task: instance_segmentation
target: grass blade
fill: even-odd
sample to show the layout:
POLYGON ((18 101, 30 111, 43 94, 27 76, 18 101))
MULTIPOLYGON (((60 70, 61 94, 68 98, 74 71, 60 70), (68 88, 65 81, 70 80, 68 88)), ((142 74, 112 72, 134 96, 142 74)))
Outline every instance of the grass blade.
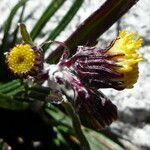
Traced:
POLYGON ((4 35, 2 40, 2 44, 0 48, 1 48, 0 59, 2 56, 4 51, 5 52, 7 49, 8 40, 9 32, 11 27, 12 21, 17 12, 19 8, 25 4, 28 0, 22 0, 18 2, 11 11, 9 16, 7 20, 6 21, 4 29, 4 35))
POLYGON ((46 9, 42 15, 33 28, 31 32, 31 37, 33 41, 41 31, 42 29, 49 20, 53 15, 62 5, 65 1, 66 0, 53 0, 46 9))
MULTIPOLYGON (((80 0, 75 0, 74 2, 66 14, 59 23, 57 27, 50 33, 47 39, 47 41, 50 40, 54 40, 61 32, 62 31, 63 31, 68 24, 72 19, 79 9, 84 1, 85 0, 82 0, 78 1, 80 0)), ((50 44, 45 44, 47 45, 43 46, 43 50, 46 51, 48 48, 50 44)))
POLYGON ((0 93, 0 108, 2 108, 12 110, 24 110, 28 108, 29 106, 29 104, 25 102, 20 102, 11 98, 10 96, 6 96, 6 95, 0 93))
POLYGON ((3 89, 4 90, 12 86, 20 84, 19 80, 13 80, 13 81, 3 84, 0 85, 0 91, 1 93, 3 89))
POLYGON ((0 85, 0 93, 5 94, 8 96, 8 95, 12 96, 18 93, 19 92, 24 91, 25 90, 23 85, 20 84, 22 83, 18 80, 13 80, 13 81, 3 84, 0 85))
POLYGON ((113 141, 107 137, 100 133, 90 129, 84 128, 84 133, 89 142, 91 147, 93 148, 91 149, 98 150, 100 149, 105 150, 125 150, 123 147, 113 141))
POLYGON ((15 90, 17 88, 21 87, 20 83, 17 83, 10 86, 8 86, 5 88, 0 90, 1 93, 6 94, 11 91, 15 90))
MULTIPOLYGON (((17 25, 13 33, 13 39, 11 43, 10 42, 10 47, 12 47, 16 44, 17 40, 18 30, 19 32, 19 27, 17 25)), ((23 5, 22 12, 21 10, 20 16, 18 20, 19 23, 22 22, 23 18, 24 10, 25 12, 25 6, 27 5, 23 5)))

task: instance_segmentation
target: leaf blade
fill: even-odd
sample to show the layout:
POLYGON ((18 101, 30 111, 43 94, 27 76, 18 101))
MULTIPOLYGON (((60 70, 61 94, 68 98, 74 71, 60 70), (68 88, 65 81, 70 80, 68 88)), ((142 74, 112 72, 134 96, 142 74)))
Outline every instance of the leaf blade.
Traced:
POLYGON ((43 13, 40 18, 37 22, 33 28, 31 32, 31 37, 33 41, 34 41, 34 40, 41 31, 44 26, 49 20, 53 15, 62 5, 65 1, 66 0, 53 0, 46 9, 43 13))
POLYGON ((125 149, 116 143, 112 141, 112 140, 100 133, 90 129, 84 128, 84 133, 86 136, 88 140, 91 147, 95 150, 100 150, 98 149, 107 150, 123 150, 125 149))
POLYGON ((18 101, 13 99, 12 97, 4 95, 5 94, 0 93, 0 107, 5 109, 14 110, 24 110, 28 108, 29 106, 29 104, 25 102, 20 102, 18 101))
POLYGON ((15 16, 15 15, 20 7, 24 5, 28 0, 22 0, 18 2, 13 8, 10 13, 9 17, 7 19, 4 29, 4 35, 2 40, 1 51, 0 55, 2 58, 3 51, 4 53, 7 49, 7 45, 9 33, 11 26, 12 21, 15 16))
MULTIPOLYGON (((47 41, 50 40, 54 40, 61 32, 61 31, 65 29, 65 28, 69 23, 77 12, 81 6, 84 1, 85 0, 82 0, 78 1, 80 0, 75 0, 74 2, 66 14, 59 23, 56 27, 48 36, 47 41)), ((48 48, 50 44, 46 44, 48 45, 43 46, 43 49, 45 52, 48 48)))

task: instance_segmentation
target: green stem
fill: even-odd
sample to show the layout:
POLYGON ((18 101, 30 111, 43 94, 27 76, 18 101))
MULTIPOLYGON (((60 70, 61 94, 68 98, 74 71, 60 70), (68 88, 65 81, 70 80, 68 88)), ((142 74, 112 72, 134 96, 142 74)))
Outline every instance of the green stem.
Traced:
POLYGON ((64 101, 66 102, 62 102, 64 103, 62 104, 67 112, 71 118, 72 120, 72 124, 77 137, 80 142, 81 148, 83 150, 90 150, 90 147, 88 142, 85 136, 82 131, 81 126, 80 120, 73 107, 71 103, 67 101, 64 101))

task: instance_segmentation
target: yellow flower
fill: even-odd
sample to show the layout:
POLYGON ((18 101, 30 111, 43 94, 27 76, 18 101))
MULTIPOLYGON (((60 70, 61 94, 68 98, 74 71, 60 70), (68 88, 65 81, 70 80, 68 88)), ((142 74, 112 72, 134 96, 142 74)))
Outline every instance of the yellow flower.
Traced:
POLYGON ((142 43, 142 39, 134 32, 129 33, 127 30, 124 30, 120 32, 118 37, 111 48, 109 49, 107 53, 113 54, 117 54, 115 55, 117 56, 112 59, 116 61, 116 64, 120 67, 115 68, 118 72, 123 73, 123 77, 122 79, 125 87, 128 88, 132 88, 134 83, 136 83, 136 82, 138 78, 138 62, 143 60, 143 56, 136 51, 141 47, 142 43))
POLYGON ((8 66, 12 72, 16 73, 14 74, 22 75, 26 74, 32 71, 36 63, 37 55, 36 51, 33 49, 31 45, 27 44, 20 44, 16 46, 7 54, 7 62, 8 66))

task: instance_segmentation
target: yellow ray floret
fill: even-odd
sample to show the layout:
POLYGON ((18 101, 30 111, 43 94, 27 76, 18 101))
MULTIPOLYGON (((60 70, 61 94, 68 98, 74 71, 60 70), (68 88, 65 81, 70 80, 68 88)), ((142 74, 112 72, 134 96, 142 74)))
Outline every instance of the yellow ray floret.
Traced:
POLYGON ((120 32, 119 35, 114 44, 109 50, 108 53, 110 53, 121 54, 121 55, 114 58, 117 62, 115 63, 117 64, 121 67, 116 68, 117 70, 118 71, 124 74, 124 78, 123 79, 124 83, 126 86, 126 88, 130 88, 133 87, 133 84, 136 83, 138 76, 138 62, 143 60, 143 58, 141 54, 136 51, 142 46, 142 39, 134 32, 129 33, 127 30, 124 30, 120 32))
POLYGON ((25 74, 31 71, 35 64, 36 59, 36 55, 34 51, 31 46, 32 45, 26 44, 20 44, 15 47, 8 53, 7 58, 8 67, 15 73, 19 75, 24 74, 25 74))
POLYGON ((120 32, 118 37, 114 44, 109 51, 109 52, 113 53, 111 52, 118 54, 122 54, 124 55, 116 58, 118 62, 117 64, 118 64, 123 67, 120 68, 121 71, 127 72, 132 70, 133 65, 137 64, 139 61, 143 60, 143 59, 142 55, 137 52, 137 48, 138 50, 141 46, 142 44, 142 40, 138 35, 137 37, 135 32, 132 32, 130 33, 126 30, 124 30, 120 32))

